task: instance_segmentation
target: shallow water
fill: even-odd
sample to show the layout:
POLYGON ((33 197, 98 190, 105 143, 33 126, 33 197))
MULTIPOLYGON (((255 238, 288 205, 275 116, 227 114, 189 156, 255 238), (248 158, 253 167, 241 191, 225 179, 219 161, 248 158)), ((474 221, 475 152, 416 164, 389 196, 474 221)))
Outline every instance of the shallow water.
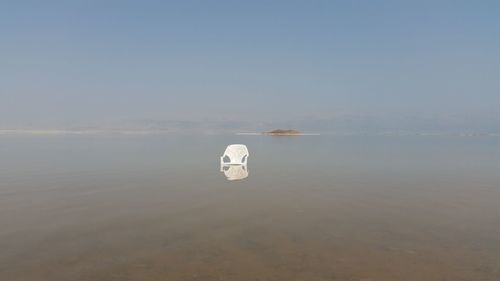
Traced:
POLYGON ((71 137, 0 137, 0 280, 255 280, 495 280, 500 280, 500 138, 421 137, 345 137, 323 136, 286 137, 250 136, 176 136, 134 137, 75 136, 71 137), (229 143, 245 143, 249 149, 248 178, 229 182, 220 170, 219 157, 229 143))

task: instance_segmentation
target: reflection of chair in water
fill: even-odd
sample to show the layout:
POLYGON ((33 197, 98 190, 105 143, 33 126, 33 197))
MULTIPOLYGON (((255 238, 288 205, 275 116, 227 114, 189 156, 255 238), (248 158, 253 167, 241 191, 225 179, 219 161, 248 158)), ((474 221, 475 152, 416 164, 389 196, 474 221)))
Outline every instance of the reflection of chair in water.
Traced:
POLYGON ((247 165, 223 165, 222 164, 221 169, 224 173, 227 179, 231 181, 236 180, 240 180, 248 177, 249 173, 248 175, 247 165))
POLYGON ((220 168, 222 173, 223 171, 228 180, 236 180, 243 179, 248 177, 247 160, 248 160, 249 152, 246 146, 242 144, 234 144, 227 146, 227 147, 224 153, 220 158, 220 168))
POLYGON ((249 154, 249 152, 246 146, 242 144, 234 144, 227 146, 227 147, 223 155, 220 159, 221 165, 246 165, 249 154))

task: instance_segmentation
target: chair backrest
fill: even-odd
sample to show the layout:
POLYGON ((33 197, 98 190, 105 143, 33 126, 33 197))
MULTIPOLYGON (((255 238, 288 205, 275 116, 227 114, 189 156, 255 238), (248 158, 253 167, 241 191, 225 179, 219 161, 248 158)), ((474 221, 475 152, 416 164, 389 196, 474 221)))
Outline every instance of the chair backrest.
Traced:
POLYGON ((231 164, 243 164, 247 162, 247 159, 249 155, 249 152, 246 146, 242 144, 232 144, 228 146, 227 147, 222 157, 228 156, 231 164))

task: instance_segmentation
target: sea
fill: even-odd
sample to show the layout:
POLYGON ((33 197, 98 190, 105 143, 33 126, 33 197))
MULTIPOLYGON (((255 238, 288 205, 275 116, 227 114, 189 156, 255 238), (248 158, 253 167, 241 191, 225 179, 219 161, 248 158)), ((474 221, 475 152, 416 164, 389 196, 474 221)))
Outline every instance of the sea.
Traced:
POLYGON ((111 135, 0 136, 0 281, 112 281, 140 280, 313 281, 339 280, 356 281, 500 281, 500 137, 420 136, 349 136, 319 135, 282 137, 255 135, 111 135), (221 167, 220 158, 228 144, 245 144, 250 152, 246 166, 221 167))

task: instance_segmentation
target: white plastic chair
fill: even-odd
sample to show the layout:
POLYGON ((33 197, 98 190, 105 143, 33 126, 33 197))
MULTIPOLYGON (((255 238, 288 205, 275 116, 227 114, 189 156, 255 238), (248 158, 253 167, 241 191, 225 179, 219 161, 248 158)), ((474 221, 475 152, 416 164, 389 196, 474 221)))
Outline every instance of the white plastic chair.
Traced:
POLYGON ((220 158, 221 167, 224 165, 246 165, 248 160, 249 152, 246 146, 242 144, 232 144, 228 146, 227 147, 224 153, 220 158), (224 157, 228 157, 229 161, 227 162, 225 161, 224 157))
POLYGON ((240 180, 247 178, 249 174, 248 172, 247 165, 226 165, 222 167, 223 172, 225 175, 227 180, 231 181, 240 180))

